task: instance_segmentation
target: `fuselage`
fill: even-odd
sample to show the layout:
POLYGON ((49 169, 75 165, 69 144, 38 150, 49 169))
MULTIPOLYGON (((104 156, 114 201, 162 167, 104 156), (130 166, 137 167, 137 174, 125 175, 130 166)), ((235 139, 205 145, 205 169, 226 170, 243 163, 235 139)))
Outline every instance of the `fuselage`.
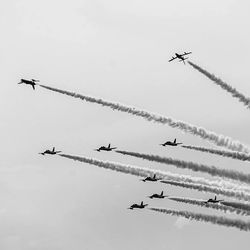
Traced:
POLYGON ((148 197, 152 199, 155 198, 161 199, 165 198, 165 196, 160 194, 154 194, 148 197))
POLYGON ((146 207, 148 205, 146 204, 134 204, 132 205, 131 205, 129 209, 133 210, 135 208, 142 209, 146 207))

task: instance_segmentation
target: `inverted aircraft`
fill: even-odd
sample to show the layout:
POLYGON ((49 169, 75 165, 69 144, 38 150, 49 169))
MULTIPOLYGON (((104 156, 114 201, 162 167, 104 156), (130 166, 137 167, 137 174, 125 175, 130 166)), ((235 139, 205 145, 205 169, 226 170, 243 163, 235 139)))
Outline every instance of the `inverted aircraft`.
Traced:
POLYGON ((175 57, 174 55, 169 61, 170 62, 176 59, 180 59, 179 60, 180 63, 182 61, 185 65, 185 60, 189 59, 188 58, 187 56, 185 59, 185 56, 190 54, 193 52, 185 52, 182 54, 175 53, 175 57))
POLYGON ((22 84, 22 83, 26 84, 31 85, 34 90, 35 90, 36 81, 37 82, 39 82, 39 80, 31 79, 32 80, 21 79, 21 81, 17 84, 22 84))

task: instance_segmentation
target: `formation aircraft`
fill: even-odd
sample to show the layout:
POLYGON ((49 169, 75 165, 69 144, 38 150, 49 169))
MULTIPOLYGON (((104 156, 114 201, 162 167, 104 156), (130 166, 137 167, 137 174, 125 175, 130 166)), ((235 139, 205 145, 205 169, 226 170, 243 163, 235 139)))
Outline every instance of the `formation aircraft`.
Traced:
POLYGON ((142 209, 146 207, 147 206, 149 205, 147 204, 143 204, 143 200, 141 203, 142 204, 136 204, 136 203, 131 205, 129 208, 129 209, 133 210, 135 208, 142 209))
POLYGON ((217 199, 216 195, 214 199, 211 198, 204 202, 207 203, 218 203, 224 200, 217 200, 217 199))
POLYGON ((26 84, 31 85, 34 90, 35 90, 36 81, 37 82, 39 82, 39 80, 31 79, 32 80, 21 79, 21 81, 17 84, 22 84, 22 83, 26 84))
POLYGON ((177 146, 183 143, 177 143, 176 139, 175 138, 173 142, 169 141, 168 141, 164 143, 159 145, 166 146, 168 145, 169 146, 177 146))
POLYGON ((38 154, 46 155, 44 154, 47 154, 54 155, 63 151, 55 151, 55 147, 54 146, 52 150, 46 150, 43 152, 38 154))
POLYGON ((174 55, 169 61, 170 62, 176 59, 180 59, 179 60, 180 63, 182 61, 185 65, 185 60, 189 59, 188 58, 187 56, 185 59, 185 56, 192 53, 193 52, 185 52, 182 54, 175 53, 175 57, 174 55))
POLYGON ((155 198, 162 199, 166 197, 167 196, 163 195, 163 191, 159 194, 156 193, 148 197, 151 199, 155 198))
POLYGON ((95 150, 99 152, 102 151, 112 151, 112 150, 117 148, 115 147, 111 148, 111 144, 109 144, 108 147, 102 146, 100 148, 96 149, 95 150))
POLYGON ((154 174, 153 177, 149 176, 144 179, 141 180, 144 182, 148 181, 155 182, 159 180, 160 179, 156 178, 156 174, 154 174))

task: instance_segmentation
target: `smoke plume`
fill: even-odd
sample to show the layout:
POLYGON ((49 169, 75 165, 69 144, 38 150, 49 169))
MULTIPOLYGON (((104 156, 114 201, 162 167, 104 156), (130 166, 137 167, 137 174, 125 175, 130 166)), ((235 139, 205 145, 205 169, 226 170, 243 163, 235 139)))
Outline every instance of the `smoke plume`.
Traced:
POLYGON ((134 152, 130 152, 126 151, 117 150, 115 151, 121 154, 126 155, 127 155, 151 161, 160 163, 173 165, 178 168, 187 169, 197 172, 200 172, 207 173, 213 176, 224 177, 234 180, 247 183, 249 184, 250 182, 250 175, 248 174, 244 174, 240 172, 232 170, 222 169, 217 168, 214 166, 209 166, 202 164, 174 159, 173 159, 169 157, 163 157, 156 155, 152 155, 134 152))
POLYGON ((190 61, 187 62, 195 69, 207 77, 220 87, 225 90, 229 93, 235 98, 236 98, 248 108, 250 108, 250 98, 247 97, 234 88, 228 84, 224 82, 220 79, 214 75, 210 73, 204 69, 190 61))
POLYGON ((226 226, 227 227, 234 227, 241 230, 245 231, 249 231, 250 229, 250 222, 246 222, 242 220, 238 219, 231 219, 221 216, 208 215, 186 211, 181 211, 163 208, 158 208, 150 207, 152 208, 147 208, 153 211, 164 213, 169 215, 183 217, 192 220, 200 221, 205 222, 209 222, 213 224, 226 226))
POLYGON ((240 160, 243 161, 250 161, 250 155, 248 154, 243 153, 239 152, 233 152, 222 150, 217 149, 213 149, 201 147, 192 146, 186 145, 182 145, 183 148, 190 149, 198 151, 205 152, 218 155, 225 157, 227 157, 240 160))
POLYGON ((223 203, 224 202, 216 203, 206 203, 206 201, 189 198, 179 197, 168 197, 168 199, 183 203, 195 205, 203 207, 210 208, 222 211, 226 213, 230 212, 231 213, 235 213, 239 215, 250 215, 250 211, 246 211, 236 207, 222 205, 223 203))
POLYGON ((132 114, 136 116, 141 117, 149 121, 154 121, 162 124, 166 124, 173 128, 177 128, 187 133, 190 133, 204 139, 214 143, 219 146, 226 147, 234 151, 249 152, 249 148, 245 145, 238 141, 234 141, 234 140, 228 137, 223 136, 207 130, 203 128, 188 124, 181 121, 177 121, 171 118, 158 115, 151 113, 147 111, 140 110, 133 107, 126 106, 118 103, 111 102, 96 98, 67 91, 54 88, 40 84, 39 86, 49 90, 70 96, 76 98, 78 98, 84 101, 94 103, 111 108, 111 109, 132 114))

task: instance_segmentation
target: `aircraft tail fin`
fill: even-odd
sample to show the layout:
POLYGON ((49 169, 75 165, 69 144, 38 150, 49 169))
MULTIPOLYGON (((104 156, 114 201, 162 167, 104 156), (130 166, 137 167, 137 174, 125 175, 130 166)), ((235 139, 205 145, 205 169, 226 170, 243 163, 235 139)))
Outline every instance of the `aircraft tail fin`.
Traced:
POLYGON ((176 137, 174 140, 174 143, 176 143, 176 137))
POLYGON ((111 144, 109 144, 108 147, 109 149, 111 146, 111 144))
POLYGON ((141 206, 143 206, 143 200, 141 203, 141 206))
POLYGON ((217 200, 217 196, 215 194, 215 200, 217 200))
POLYGON ((161 193, 161 197, 163 194, 163 190, 161 193))
POLYGON ((52 151, 55 152, 55 147, 53 147, 52 151))

